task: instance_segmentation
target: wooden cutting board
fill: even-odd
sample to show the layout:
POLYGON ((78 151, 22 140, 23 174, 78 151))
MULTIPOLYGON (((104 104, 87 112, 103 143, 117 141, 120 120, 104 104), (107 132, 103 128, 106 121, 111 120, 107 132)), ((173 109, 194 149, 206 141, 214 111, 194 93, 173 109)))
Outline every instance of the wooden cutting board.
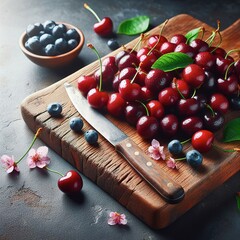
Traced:
MULTIPOLYGON (((62 80, 42 90, 32 94, 23 101, 21 107, 22 115, 26 123, 32 131, 36 131, 38 127, 43 127, 43 131, 40 137, 46 144, 74 166, 81 172, 114 198, 140 219, 151 227, 157 229, 166 227, 196 204, 210 192, 229 178, 240 169, 240 154, 234 153, 224 153, 221 151, 213 150, 204 155, 203 165, 198 170, 194 170, 184 161, 179 162, 179 170, 174 170, 167 168, 165 162, 159 161, 159 167, 163 168, 175 181, 181 184, 185 191, 185 198, 179 204, 168 204, 132 169, 122 157, 115 152, 113 147, 100 136, 98 147, 90 146, 84 139, 83 134, 77 134, 70 130, 69 123, 69 119, 74 116, 79 116, 69 99, 63 86, 64 82, 70 82, 77 86, 77 78, 82 75, 87 75, 93 73, 98 67, 98 62, 96 61, 62 80), (50 117, 46 109, 48 104, 54 102, 60 102, 63 106, 62 118, 54 118, 50 117)), ((180 33, 184 34, 194 28, 202 26, 211 31, 213 28, 190 16, 184 14, 171 18, 164 30, 164 36, 169 37, 176 33, 180 33)), ((228 51, 235 48, 240 48, 240 20, 239 20, 222 32, 223 41, 221 46, 228 51)), ((137 134, 134 128, 130 127, 127 123, 110 118, 114 123, 134 140, 143 150, 147 150, 149 143, 142 140, 137 134)), ((239 110, 228 114, 225 118, 229 119, 240 116, 239 110)), ((225 146, 218 141, 223 134, 220 130, 216 135, 216 145, 225 146)), ((227 148, 240 147, 239 143, 227 144, 227 148)), ((150 34, 159 33, 159 26, 149 32, 150 34)), ((87 131, 90 127, 85 121, 83 131, 87 131)), ((136 43, 136 39, 125 46, 131 47, 136 43)), ((114 55, 121 50, 117 50, 108 55, 114 55)), ((184 151, 191 146, 186 144, 184 151)))

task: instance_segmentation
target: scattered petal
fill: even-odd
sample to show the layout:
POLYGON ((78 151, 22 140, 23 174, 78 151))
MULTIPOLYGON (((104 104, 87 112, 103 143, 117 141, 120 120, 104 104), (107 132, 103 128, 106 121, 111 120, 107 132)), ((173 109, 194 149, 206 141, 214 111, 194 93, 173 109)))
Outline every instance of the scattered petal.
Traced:
POLYGON ((117 224, 121 225, 125 225, 127 224, 127 220, 125 214, 121 214, 117 212, 110 212, 108 222, 109 225, 117 225, 117 224))
POLYGON ((174 158, 170 157, 168 161, 166 163, 168 167, 173 169, 177 169, 177 167, 176 162, 174 158))
POLYGON ((14 158, 13 156, 11 157, 7 155, 3 155, 2 157, 1 155, 1 162, 4 169, 5 167, 6 172, 9 173, 13 172, 14 170, 18 172, 20 172, 20 171, 15 161, 14 162, 14 158))
POLYGON ((151 158, 152 158, 156 160, 161 160, 159 159, 165 160, 166 156, 165 158, 164 147, 165 146, 161 146, 159 142, 155 139, 153 139, 151 143, 151 146, 149 146, 148 151, 149 154, 151 158))
POLYGON ((48 148, 45 146, 41 146, 43 147, 39 147, 37 150, 33 149, 30 150, 28 156, 27 161, 29 168, 36 168, 34 167, 42 168, 46 167, 50 162, 50 158, 47 156, 48 152, 48 148))

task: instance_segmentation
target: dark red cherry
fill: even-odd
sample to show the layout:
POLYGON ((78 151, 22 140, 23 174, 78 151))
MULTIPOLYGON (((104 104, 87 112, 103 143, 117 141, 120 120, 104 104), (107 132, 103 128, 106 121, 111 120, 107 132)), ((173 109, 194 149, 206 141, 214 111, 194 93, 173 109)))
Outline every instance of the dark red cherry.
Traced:
POLYGON ((148 107, 149 115, 154 117, 158 119, 161 119, 164 115, 165 111, 163 106, 159 101, 155 100, 153 100, 149 101, 146 105, 147 109, 148 107))
MULTIPOLYGON (((113 81, 115 73, 113 69, 110 65, 103 65, 102 68, 102 83, 104 88, 108 88, 112 86, 113 81)), ((94 74, 94 76, 96 80, 97 83, 99 84, 100 81, 101 69, 98 69, 94 74)))
POLYGON ((100 91, 96 88, 93 88, 88 92, 87 97, 88 102, 90 105, 92 107, 100 110, 101 109, 105 108, 107 105, 109 97, 107 93, 107 92, 100 91))
POLYGON ((224 76, 226 72, 227 70, 229 75, 230 74, 233 72, 234 66, 235 65, 231 65, 231 66, 229 65, 233 63, 233 61, 219 56, 217 57, 216 58, 216 64, 215 69, 216 73, 220 76, 224 76))
POLYGON ((153 35, 149 37, 148 42, 149 43, 147 43, 150 49, 154 48, 159 50, 161 46, 164 42, 167 42, 167 39, 163 36, 161 34, 160 38, 159 35, 153 35))
POLYGON ((83 186, 83 182, 81 177, 76 171, 72 170, 71 170, 67 172, 65 176, 61 177, 58 181, 58 188, 63 192, 67 194, 76 194, 80 192, 83 186))
POLYGON ((158 120, 154 117, 150 116, 142 116, 138 121, 136 127, 137 132, 142 138, 147 139, 152 139, 158 135, 159 129, 159 124, 158 120))
POLYGON ((179 127, 179 125, 178 118, 173 114, 166 114, 160 121, 160 131, 167 137, 172 137, 176 135, 178 131, 179 127))
POLYGON ((224 124, 225 120, 225 119, 222 113, 218 112, 206 111, 203 117, 204 128, 211 131, 216 131, 222 128, 224 124))
POLYGON ((192 137, 191 142, 194 149, 202 153, 208 152, 212 147, 214 139, 214 135, 211 131, 207 130, 198 130, 192 137))
POLYGON ((154 97, 152 92, 145 86, 142 86, 141 89, 141 101, 146 102, 152 99, 154 98, 152 97, 154 97))
POLYGON ((175 34, 170 40, 170 42, 177 45, 181 43, 186 43, 187 40, 185 36, 181 34, 175 34))
POLYGON ((112 86, 112 87, 115 92, 118 92, 119 85, 122 80, 119 78, 119 74, 115 74, 113 79, 112 86))
POLYGON ((176 48, 176 44, 169 42, 164 42, 161 47, 159 51, 161 54, 165 54, 167 53, 174 52, 175 48, 176 48))
POLYGON ((139 61, 135 54, 130 53, 125 55, 119 60, 118 65, 118 69, 121 70, 127 67, 137 67, 139 65, 139 61))
POLYGON ((115 73, 113 74, 117 73, 118 69, 115 61, 115 57, 113 56, 108 56, 110 57, 106 57, 102 62, 103 67, 104 66, 107 66, 113 69, 111 70, 115 73))
POLYGON ((122 117, 124 112, 126 103, 124 99, 123 99, 119 93, 112 93, 109 98, 107 105, 107 111, 112 115, 115 117, 122 117))
POLYGON ((228 111, 229 107, 229 102, 228 100, 223 94, 219 93, 215 93, 211 95, 210 100, 210 105, 213 110, 213 111, 223 113, 221 114, 225 114, 228 111))
POLYGON ((199 103, 199 111, 201 111, 205 109, 206 107, 207 101, 208 103, 208 98, 206 94, 204 92, 202 93, 197 92, 194 96, 193 98, 197 100, 199 103))
POLYGON ((170 85, 171 79, 170 75, 168 75, 163 71, 159 69, 154 69, 150 71, 149 71, 145 78, 145 85, 150 91, 154 93, 158 93, 161 90, 170 85))
POLYGON ((130 52, 129 51, 125 49, 126 50, 121 50, 120 53, 119 51, 115 57, 115 62, 118 67, 118 64, 120 60, 123 56, 128 55, 130 52))
POLYGON ((172 82, 171 87, 177 90, 177 88, 179 92, 186 98, 188 98, 190 96, 191 90, 189 86, 186 81, 185 81, 181 79, 174 79, 172 82))
POLYGON ((184 116, 192 116, 197 114, 200 110, 200 105, 198 100, 194 98, 189 98, 187 99, 180 99, 179 103, 178 104, 178 111, 179 115, 184 116))
POLYGON ((208 70, 212 69, 215 65, 215 56, 213 55, 209 52, 201 52, 197 54, 195 58, 195 63, 200 66, 206 70, 208 70))
POLYGON ((158 97, 159 102, 165 107, 171 107, 176 106, 180 99, 180 95, 177 90, 171 87, 166 87, 168 88, 165 88, 159 92, 158 97))
POLYGON ((209 45, 204 41, 200 39, 196 39, 192 41, 191 41, 189 45, 197 52, 204 52, 208 51, 209 47, 209 45))
POLYGON ((229 101, 231 108, 231 109, 236 110, 240 110, 240 96, 238 95, 234 95, 230 97, 229 101))
MULTIPOLYGON (((132 67, 125 67, 127 68, 122 68, 124 69, 120 70, 119 75, 119 80, 130 79, 131 81, 136 74, 137 72, 136 68, 132 67)), ((137 77, 138 79, 137 75, 136 78, 135 77, 134 81, 137 82, 137 77)))
POLYGON ((201 118, 196 116, 190 116, 192 117, 185 118, 181 123, 181 131, 186 135, 190 137, 191 136, 196 132, 202 129, 203 129, 203 122, 201 118))
POLYGON ((205 79, 205 73, 202 67, 201 67, 196 64, 191 64, 189 65, 183 69, 182 77, 188 84, 194 88, 199 88, 203 83, 205 79))
POLYGON ((217 82, 216 75, 209 71, 205 71, 204 74, 205 72, 205 79, 199 90, 203 93, 208 93, 208 94, 212 92, 216 91, 217 82))
POLYGON ((228 79, 218 78, 217 82, 217 86, 218 90, 226 96, 230 96, 236 94, 237 94, 238 90, 238 79, 235 74, 234 76, 233 74, 226 78, 228 79))
POLYGON ((128 102, 125 108, 124 114, 127 122, 130 124, 135 126, 136 125, 139 118, 145 115, 146 115, 146 110, 142 104, 138 102, 128 102))
POLYGON ((144 55, 147 55, 149 53, 150 49, 147 47, 143 47, 137 51, 137 55, 136 55, 139 60, 140 60, 140 57, 144 55))
POLYGON ((177 52, 181 52, 187 54, 189 57, 194 58, 196 54, 196 52, 192 47, 185 43, 181 43, 177 45, 174 51, 177 52))
POLYGON ((139 65, 141 69, 148 72, 149 71, 150 71, 153 64, 158 58, 152 51, 150 54, 142 55, 141 56, 139 59, 140 61, 140 65, 139 65))
POLYGON ((119 85, 119 89, 118 90, 123 99, 126 101, 132 102, 133 101, 140 100, 141 98, 141 88, 139 84, 135 83, 130 83, 132 82, 128 79, 124 79, 126 80, 122 80, 119 85))
POLYGON ((209 47, 209 52, 210 52, 216 56, 221 56, 219 57, 225 58, 226 54, 227 54, 225 50, 223 48, 212 46, 213 47, 209 47))
POLYGON ((78 83, 78 88, 83 95, 86 96, 87 94, 91 89, 96 87, 97 86, 97 82, 95 78, 91 75, 92 76, 88 76, 84 75, 86 76, 80 76, 77 81, 78 83))

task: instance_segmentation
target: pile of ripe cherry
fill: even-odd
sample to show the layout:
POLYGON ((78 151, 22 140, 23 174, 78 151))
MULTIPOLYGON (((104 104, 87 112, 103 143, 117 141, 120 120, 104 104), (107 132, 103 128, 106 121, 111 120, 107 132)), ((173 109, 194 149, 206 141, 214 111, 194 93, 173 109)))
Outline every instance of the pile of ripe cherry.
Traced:
MULTIPOLYGON (((220 46, 213 46, 207 41, 197 37, 188 43, 186 36, 179 34, 172 36, 169 40, 161 34, 156 34, 148 37, 145 41, 146 45, 142 46, 137 50, 123 48, 115 57, 111 56, 104 59, 101 66, 94 74, 86 76, 79 77, 78 82, 78 88, 86 97, 91 106, 99 110, 107 110, 108 113, 115 117, 123 119, 135 127, 139 135, 145 139, 150 140, 154 138, 172 138, 178 136, 185 138, 191 138, 193 134, 200 130, 205 129, 212 132, 219 130, 223 125, 225 120, 224 115, 228 112, 230 108, 240 110, 240 104, 239 86, 240 82, 240 60, 236 61, 220 46), (173 52, 181 52, 191 57, 192 63, 172 71, 164 71, 160 69, 153 69, 152 66, 160 57, 173 52)), ((92 45, 88 46, 96 51, 92 45)))

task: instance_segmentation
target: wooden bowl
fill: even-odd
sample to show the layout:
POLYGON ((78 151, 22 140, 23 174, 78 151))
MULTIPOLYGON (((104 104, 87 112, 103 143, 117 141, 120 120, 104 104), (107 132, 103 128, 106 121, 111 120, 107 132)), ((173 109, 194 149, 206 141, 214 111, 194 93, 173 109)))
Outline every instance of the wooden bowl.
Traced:
POLYGON ((67 29, 69 29, 74 28, 78 33, 80 37, 80 40, 78 45, 72 50, 63 54, 54 56, 48 56, 38 55, 33 53, 26 49, 24 44, 27 40, 26 30, 23 34, 22 34, 19 40, 19 44, 22 51, 27 57, 29 59, 34 63, 41 66, 49 68, 56 68, 64 66, 70 64, 79 54, 84 44, 85 39, 82 31, 74 26, 70 24, 65 23, 61 23, 66 25, 67 29))

